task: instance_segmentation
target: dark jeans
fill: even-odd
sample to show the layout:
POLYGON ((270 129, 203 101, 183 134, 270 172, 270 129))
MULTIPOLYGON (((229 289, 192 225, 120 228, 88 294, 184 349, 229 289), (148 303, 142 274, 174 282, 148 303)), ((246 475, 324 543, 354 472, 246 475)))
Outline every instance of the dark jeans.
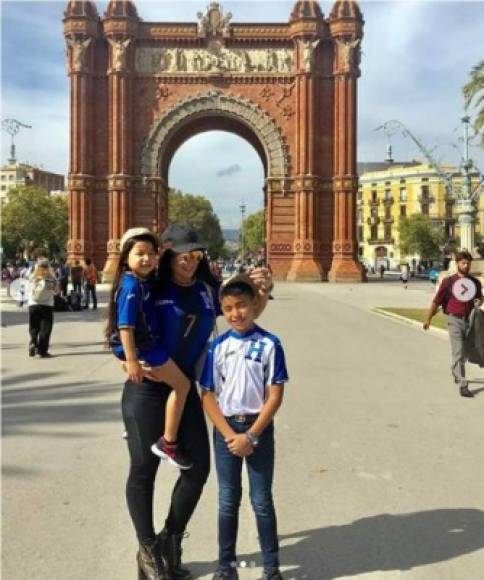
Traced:
POLYGON ((29 307, 29 323, 30 345, 35 347, 40 355, 44 355, 48 352, 51 333, 53 325, 53 307, 44 305, 33 305, 29 307))
MULTIPOLYGON (((259 444, 252 454, 245 458, 249 481, 250 500, 255 514, 264 568, 277 568, 279 564, 279 549, 277 533, 277 523, 272 494, 272 488, 274 468, 274 428, 272 422, 264 431, 259 439, 259 444)), ((234 455, 229 451, 222 435, 216 429, 214 435, 215 458, 219 490, 218 538, 219 546, 219 566, 225 568, 230 568, 236 561, 236 545, 238 526, 238 515, 242 492, 241 477, 243 459, 234 455)), ((240 433, 247 431, 253 422, 241 423, 228 419, 229 424, 235 432, 240 433)))
POLYGON ((81 281, 72 281, 73 291, 76 292, 82 293, 82 285, 81 281))
POLYGON ((60 279, 59 282, 60 290, 61 294, 63 297, 67 297, 68 293, 68 279, 60 279))
MULTIPOLYGON (((164 433, 165 407, 170 388, 160 383, 146 381, 141 384, 126 381, 122 399, 122 414, 128 436, 127 440, 131 464, 126 490, 128 508, 140 543, 151 543, 155 538, 153 519, 153 500, 154 482, 160 459, 150 451, 151 445, 164 433)), ((178 534, 183 533, 196 507, 209 474, 210 464, 210 453, 207 429, 201 402, 196 387, 192 383, 181 420, 178 439, 193 463, 192 469, 182 470, 173 490, 169 512, 165 525, 169 533, 178 534)))
POLYGON ((93 307, 95 310, 97 307, 97 302, 96 287, 95 285, 87 284, 87 282, 84 286, 84 305, 87 309, 88 308, 90 303, 90 298, 92 295, 93 307))

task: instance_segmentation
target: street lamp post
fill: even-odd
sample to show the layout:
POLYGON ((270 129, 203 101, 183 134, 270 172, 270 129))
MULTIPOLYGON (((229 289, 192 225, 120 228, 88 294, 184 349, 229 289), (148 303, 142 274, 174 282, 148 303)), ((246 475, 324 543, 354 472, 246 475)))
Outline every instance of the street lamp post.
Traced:
POLYGON ((451 175, 445 173, 430 151, 419 141, 404 124, 397 120, 388 121, 376 130, 383 129, 386 134, 390 136, 400 131, 404 137, 408 137, 415 143, 426 159, 445 183, 450 196, 456 200, 456 205, 461 238, 461 247, 473 253, 475 248, 475 218, 476 210, 474 202, 484 191, 484 176, 481 175, 480 182, 472 192, 471 170, 474 166, 473 160, 469 158, 469 128, 470 118, 466 115, 462 120, 464 131, 464 154, 461 161, 461 171, 463 179, 463 185, 462 189, 456 187, 451 175))
POLYGON ((11 165, 14 165, 16 162, 16 152, 14 140, 15 136, 19 133, 21 127, 26 128, 33 128, 15 119, 4 119, 2 122, 2 129, 6 132, 11 136, 10 157, 7 162, 11 165))
POLYGON ((246 205, 244 201, 241 202, 240 208, 242 220, 241 221, 241 256, 242 260, 244 260, 245 250, 244 227, 244 223, 246 210, 246 205))

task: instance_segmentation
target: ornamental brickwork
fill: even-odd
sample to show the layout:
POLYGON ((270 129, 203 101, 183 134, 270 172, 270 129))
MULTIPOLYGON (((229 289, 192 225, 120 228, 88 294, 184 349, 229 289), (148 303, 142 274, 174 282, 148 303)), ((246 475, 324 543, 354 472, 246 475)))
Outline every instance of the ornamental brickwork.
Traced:
POLYGON ((71 147, 69 181, 70 213, 70 238, 67 251, 71 260, 91 256, 109 280, 119 256, 119 241, 126 228, 143 225, 159 233, 166 225, 169 187, 168 178, 169 166, 178 148, 188 139, 202 131, 218 129, 233 132, 251 143, 261 158, 265 171, 266 237, 268 258, 277 279, 299 280, 362 281, 362 271, 357 259, 356 228, 356 102, 363 20, 357 4, 350 0, 337 0, 328 19, 323 16, 317 1, 298 0, 287 24, 240 24, 215 1, 191 23, 146 23, 140 19, 133 1, 111 1, 101 19, 93 2, 71 0, 65 12, 64 29, 68 52, 68 69, 71 82, 71 147))

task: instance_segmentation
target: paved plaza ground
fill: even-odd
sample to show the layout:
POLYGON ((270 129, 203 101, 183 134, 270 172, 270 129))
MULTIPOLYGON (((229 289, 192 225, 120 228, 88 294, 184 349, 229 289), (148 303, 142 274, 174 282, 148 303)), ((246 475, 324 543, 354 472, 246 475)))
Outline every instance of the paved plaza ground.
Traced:
MULTIPOLYGON (((326 580, 347 578, 393 580, 479 580, 484 578, 484 463, 482 459, 484 372, 474 367, 468 371, 476 381, 469 386, 480 394, 474 399, 460 398, 449 376, 449 343, 443 331, 424 332, 418 327, 400 323, 370 312, 375 306, 428 307, 433 293, 429 282, 413 282, 407 291, 397 282, 373 282, 364 285, 280 284, 260 323, 280 336, 285 346, 291 379, 283 407, 276 419, 277 455, 275 494, 285 580, 326 580)), ((3 579, 8 580, 135 580, 136 541, 125 505, 124 490, 128 461, 120 415, 122 372, 102 343, 103 311, 56 314, 50 361, 27 357, 27 313, 8 301, 3 308, 3 579)), ((213 471, 189 529, 190 536, 184 541, 184 559, 199 579, 208 580, 216 566, 216 483, 213 471)), ((248 567, 240 570, 240 580, 260 578, 257 533, 247 496, 241 508, 239 554, 248 567)), ((157 522, 161 525, 177 471, 164 465, 158 474, 156 494, 157 522)))

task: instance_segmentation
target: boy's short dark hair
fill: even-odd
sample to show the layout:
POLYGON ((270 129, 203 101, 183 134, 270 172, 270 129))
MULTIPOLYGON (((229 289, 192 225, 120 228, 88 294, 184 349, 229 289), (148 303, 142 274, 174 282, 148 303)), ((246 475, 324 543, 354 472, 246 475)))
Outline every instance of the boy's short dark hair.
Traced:
POLYGON ((473 260, 472 256, 467 250, 457 251, 455 258, 456 262, 458 262, 462 260, 466 260, 471 261, 473 260))
POLYGON ((226 297, 246 296, 251 299, 255 299, 255 292, 252 286, 248 283, 243 281, 238 280, 230 283, 230 281, 221 288, 220 293, 220 302, 226 297))

